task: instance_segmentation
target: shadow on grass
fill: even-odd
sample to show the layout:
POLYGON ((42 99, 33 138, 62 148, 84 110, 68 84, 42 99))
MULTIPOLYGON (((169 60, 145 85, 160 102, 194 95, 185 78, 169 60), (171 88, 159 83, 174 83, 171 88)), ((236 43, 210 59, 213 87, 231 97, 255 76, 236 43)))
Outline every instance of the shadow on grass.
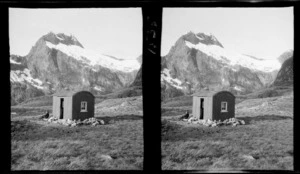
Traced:
POLYGON ((245 121, 246 125, 249 124, 254 121, 256 122, 263 121, 268 121, 266 120, 273 121, 282 120, 289 119, 293 120, 293 118, 291 117, 286 116, 272 115, 261 115, 263 116, 249 117, 239 117, 236 119, 240 119, 245 121))
POLYGON ((108 116, 94 117, 96 118, 104 120, 105 123, 110 123, 112 121, 118 121, 133 120, 139 120, 143 119, 143 116, 137 115, 120 115, 116 116, 108 116))
POLYGON ((162 142, 170 141, 173 142, 177 141, 202 140, 208 138, 214 137, 215 138, 221 139, 227 135, 225 134, 231 134, 231 132, 237 133, 237 131, 240 132, 245 132, 249 131, 250 128, 246 126, 249 125, 255 124, 255 122, 268 121, 276 121, 288 119, 293 119, 290 117, 281 116, 273 115, 263 115, 265 116, 249 117, 238 117, 238 119, 244 120, 246 124, 247 125, 241 125, 236 127, 232 127, 231 125, 226 126, 214 127, 207 127, 203 125, 196 125, 186 126, 178 124, 177 123, 165 120, 162 121, 161 131, 162 133, 162 142))
POLYGON ((52 123, 51 122, 49 126, 46 126, 36 123, 32 121, 25 120, 22 120, 18 121, 12 121, 11 128, 11 138, 12 140, 23 141, 38 141, 50 139, 57 139, 55 140, 65 139, 65 136, 69 137, 71 136, 75 138, 82 137, 86 131, 92 130, 96 128, 89 125, 87 126, 70 127, 52 123))

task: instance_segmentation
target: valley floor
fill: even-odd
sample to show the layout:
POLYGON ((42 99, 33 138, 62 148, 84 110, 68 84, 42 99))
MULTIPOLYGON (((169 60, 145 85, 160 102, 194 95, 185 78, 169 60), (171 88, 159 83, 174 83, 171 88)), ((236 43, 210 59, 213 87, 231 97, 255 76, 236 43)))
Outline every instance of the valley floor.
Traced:
POLYGON ((244 120, 247 125, 239 125, 236 127, 229 126, 213 127, 208 127, 197 124, 189 124, 177 119, 188 110, 192 110, 189 99, 177 100, 181 103, 189 103, 189 105, 177 105, 172 102, 163 104, 162 113, 162 170, 191 170, 214 171, 258 170, 293 170, 293 93, 290 94, 285 96, 255 99, 247 99, 241 102, 236 105, 236 118, 244 120))
MULTIPOLYGON (((105 121, 105 125, 99 125, 94 127, 90 125, 85 125, 73 127, 68 127, 63 125, 47 122, 38 118, 38 116, 46 112, 44 110, 29 106, 27 107, 12 107, 11 124, 11 166, 12 170, 128 170, 143 170, 143 132, 142 115, 135 115, 132 113, 115 113, 113 116, 111 111, 101 114, 96 111, 96 117, 105 121)), ((107 103, 110 103, 111 107, 117 107, 111 103, 118 105, 127 100, 123 99, 120 103, 116 98, 115 101, 107 102, 103 106, 101 102, 95 106, 98 110, 102 107, 108 109, 107 103)), ((41 107, 44 108, 51 109, 51 107, 41 107)), ((128 111, 133 111, 129 107, 128 111)))

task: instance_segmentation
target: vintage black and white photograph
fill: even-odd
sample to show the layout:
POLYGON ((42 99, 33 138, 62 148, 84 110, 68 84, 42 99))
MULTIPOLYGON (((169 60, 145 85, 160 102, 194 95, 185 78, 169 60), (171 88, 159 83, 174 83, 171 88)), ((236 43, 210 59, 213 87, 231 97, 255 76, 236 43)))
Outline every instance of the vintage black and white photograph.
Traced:
POLYGON ((190 170, 213 171, 267 170, 293 170, 294 166, 293 123, 294 110, 293 75, 294 24, 293 7, 255 8, 215 8, 163 8, 161 56, 161 100, 162 125, 161 130, 162 170, 190 170))
POLYGON ((141 74, 143 33, 142 28, 142 8, 58 8, 54 9, 46 8, 9 8, 9 40, 10 62, 11 108, 11 170, 143 170, 143 129, 142 78, 141 74))

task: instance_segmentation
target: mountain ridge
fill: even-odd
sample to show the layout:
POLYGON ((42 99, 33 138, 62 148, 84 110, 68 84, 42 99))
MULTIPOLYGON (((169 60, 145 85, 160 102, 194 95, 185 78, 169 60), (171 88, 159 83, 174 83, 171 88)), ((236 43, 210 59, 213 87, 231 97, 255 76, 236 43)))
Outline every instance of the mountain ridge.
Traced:
MULTIPOLYGON (((172 47, 167 55, 162 57, 161 82, 163 86, 173 86, 172 90, 176 89, 186 94, 190 94, 199 90, 205 89, 214 90, 228 90, 237 93, 246 93, 270 85, 274 80, 274 78, 280 67, 278 60, 269 60, 253 58, 255 56, 246 56, 241 54, 226 50, 220 42, 211 34, 207 36, 208 40, 207 42, 203 36, 200 43, 199 35, 192 32, 188 32, 179 38, 172 47)), ((164 92, 169 93, 162 89, 162 95, 164 92)))
MULTIPOLYGON (((10 55, 11 71, 11 85, 23 85, 34 89, 44 94, 51 94, 58 90, 88 90, 96 95, 109 93, 129 86, 133 82, 140 67, 140 64, 137 59, 127 60, 108 55, 103 55, 100 53, 91 54, 91 50, 86 50, 74 35, 69 36, 62 33, 57 34, 50 32, 38 39, 27 55, 23 57, 15 55, 10 55)), ((29 88, 21 88, 25 92, 29 88)))

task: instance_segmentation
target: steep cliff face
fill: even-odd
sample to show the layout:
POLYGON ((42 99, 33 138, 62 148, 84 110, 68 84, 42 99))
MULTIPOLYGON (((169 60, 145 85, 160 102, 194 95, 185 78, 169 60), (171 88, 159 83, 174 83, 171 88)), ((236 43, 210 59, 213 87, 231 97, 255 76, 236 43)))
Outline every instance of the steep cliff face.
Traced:
POLYGON ((269 85, 274 81, 274 77, 280 67, 280 63, 276 60, 264 60, 240 54, 232 51, 226 50, 218 40, 212 35, 208 35, 201 33, 197 34, 190 32, 179 38, 166 56, 162 58, 162 85, 168 84, 185 93, 189 94, 202 89, 206 89, 219 90, 223 89, 232 91, 236 93, 246 93, 263 87, 269 85))
POLYGON ((293 55, 291 55, 290 58, 286 59, 282 65, 281 69, 279 71, 275 80, 273 84, 275 86, 288 86, 293 85, 293 55))
POLYGON ((11 55, 10 58, 10 76, 11 96, 11 105, 14 105, 24 101, 30 98, 40 96, 45 94, 41 88, 41 86, 42 82, 38 79, 33 78, 30 74, 30 72, 27 66, 25 57, 13 55, 11 55))
POLYGON ((58 90, 64 89, 69 90, 88 90, 95 94, 103 94, 113 92, 129 86, 133 82, 140 67, 139 59, 128 59, 116 58, 113 56, 96 53, 83 47, 83 45, 73 36, 66 35, 62 33, 55 34, 51 32, 41 37, 31 49, 27 56, 23 57, 14 55, 11 55, 10 59, 11 65, 11 76, 10 78, 12 87, 12 103, 14 104, 23 101, 29 97, 34 97, 37 95, 51 94, 58 90), (25 93, 29 91, 29 88, 37 94, 26 96, 21 99, 14 100, 13 98, 17 98, 14 93, 25 93))
POLYGON ((119 89, 132 83, 138 70, 139 66, 137 60, 129 60, 117 59, 110 56, 94 53, 85 49, 79 41, 73 36, 68 36, 61 33, 57 34, 53 33, 48 33, 48 34, 40 38, 26 57, 28 67, 33 77, 38 77, 41 81, 46 81, 52 84, 53 88, 57 89, 64 88, 72 90, 87 89, 93 89, 100 92, 110 92, 119 89))
POLYGON ((132 84, 130 85, 133 86, 142 86, 142 65, 141 67, 138 72, 137 71, 136 77, 132 84))

